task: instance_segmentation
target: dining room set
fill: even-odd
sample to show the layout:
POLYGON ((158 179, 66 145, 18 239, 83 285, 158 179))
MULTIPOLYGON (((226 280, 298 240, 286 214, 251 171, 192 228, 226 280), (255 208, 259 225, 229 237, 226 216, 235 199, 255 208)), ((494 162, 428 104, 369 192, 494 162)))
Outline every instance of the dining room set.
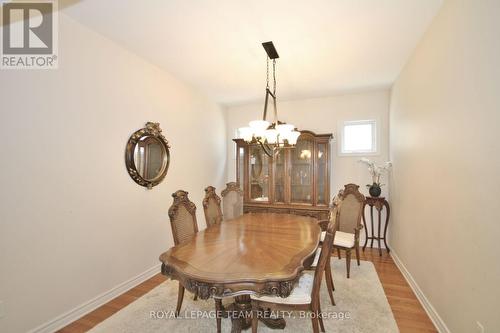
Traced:
POLYGON ((330 258, 333 251, 337 251, 339 258, 345 253, 348 279, 350 274, 351 252, 356 255, 357 264, 360 265, 359 236, 363 227, 362 218, 366 200, 356 184, 347 184, 334 198, 328 219, 319 221, 311 217, 280 213, 243 213, 243 193, 237 182, 230 182, 221 193, 221 200, 213 186, 207 186, 202 204, 207 228, 199 233, 196 215, 196 205, 188 199, 188 192, 179 190, 172 194, 173 203, 169 210, 169 215, 175 246, 160 256, 163 275, 179 281, 176 315, 180 313, 186 289, 194 294, 193 299, 214 299, 218 333, 221 329, 221 320, 235 310, 247 313, 232 319, 233 328, 237 331, 251 326, 256 333, 259 320, 271 328, 284 328, 285 319, 266 316, 269 311, 309 311, 313 313, 311 319, 314 332, 324 331, 319 289, 324 278, 331 306, 335 306, 334 291, 334 275, 331 269, 330 258), (222 301, 225 297, 234 299, 233 303, 223 306, 222 301))

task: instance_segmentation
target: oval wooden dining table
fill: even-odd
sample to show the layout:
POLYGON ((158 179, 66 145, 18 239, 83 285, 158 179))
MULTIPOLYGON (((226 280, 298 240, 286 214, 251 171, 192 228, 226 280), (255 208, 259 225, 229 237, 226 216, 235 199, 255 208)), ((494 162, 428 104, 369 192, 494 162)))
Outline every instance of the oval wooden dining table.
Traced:
MULTIPOLYGON (((202 299, 233 297, 235 302, 225 307, 225 313, 246 312, 247 315, 251 310, 250 294, 284 296, 289 296, 302 271, 312 263, 320 237, 321 231, 315 218, 294 215, 266 213, 250 213, 218 224, 199 232, 190 240, 171 248, 160 256, 163 274, 172 279, 177 280, 187 289, 202 299)), ((249 315, 232 316, 232 332, 237 332, 250 327, 251 321, 249 315)), ((268 319, 263 322, 271 328, 284 328, 286 322, 282 319, 272 320, 268 319)))

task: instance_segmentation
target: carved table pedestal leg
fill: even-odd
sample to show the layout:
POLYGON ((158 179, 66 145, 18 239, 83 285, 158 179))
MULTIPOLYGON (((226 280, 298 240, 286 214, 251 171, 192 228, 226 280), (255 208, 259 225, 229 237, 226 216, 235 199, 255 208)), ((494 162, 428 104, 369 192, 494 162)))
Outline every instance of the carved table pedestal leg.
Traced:
MULTIPOLYGON (((252 312, 251 305, 251 300, 249 295, 243 295, 235 297, 235 302, 227 305, 225 309, 223 317, 227 317, 231 318, 232 326, 231 333, 239 333, 251 327, 252 312)), ((270 314, 270 310, 259 309, 264 315, 258 319, 268 327, 272 329, 284 329, 286 325, 285 319, 281 318, 273 318, 268 314, 270 314)))
POLYGON ((284 329, 286 325, 286 321, 282 318, 272 318, 270 315, 271 312, 270 309, 264 310, 266 309, 260 309, 260 311, 265 315, 261 318, 258 319, 268 327, 272 329, 284 329))
POLYGON ((232 326, 231 333, 238 333, 251 327, 251 300, 249 295, 244 295, 235 297, 235 302, 227 306, 228 313, 230 318, 232 322, 232 326))

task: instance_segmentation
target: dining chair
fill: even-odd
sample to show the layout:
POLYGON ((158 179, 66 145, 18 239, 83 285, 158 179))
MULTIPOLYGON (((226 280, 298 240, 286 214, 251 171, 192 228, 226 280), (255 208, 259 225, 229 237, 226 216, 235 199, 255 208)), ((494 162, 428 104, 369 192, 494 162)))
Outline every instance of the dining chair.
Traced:
MULTIPOLYGON (((179 190, 172 194, 174 200, 172 205, 169 209, 168 213, 170 220, 174 242, 174 246, 190 240, 198 231, 198 228, 196 218, 196 207, 194 203, 189 200, 187 191, 179 190)), ((178 316, 182 305, 185 287, 179 282, 177 305, 175 315, 178 316)), ((193 299, 197 299, 196 294, 193 299)))
POLYGON ((365 201, 364 195, 359 192, 359 186, 351 183, 344 186, 344 189, 339 192, 333 203, 334 206, 341 202, 342 204, 338 211, 338 219, 336 236, 333 246, 333 248, 338 250, 339 259, 341 256, 339 251, 344 250, 346 253, 346 262, 347 278, 350 278, 350 270, 351 252, 354 248, 358 266, 360 265, 359 248, 359 237, 360 231, 363 227, 361 222, 365 201))
POLYGON ((226 184, 226 188, 221 192, 223 203, 223 215, 225 220, 233 219, 242 215, 243 213, 243 192, 240 188, 238 183, 234 182, 230 182, 226 184))
MULTIPOLYGON (((187 191, 179 190, 172 194, 174 201, 168 212, 171 224, 174 241, 174 245, 178 245, 191 239, 198 231, 196 216, 196 207, 194 203, 189 200, 187 191)), ((217 332, 221 333, 221 319, 218 314, 223 310, 222 303, 222 299, 218 298, 215 298, 216 317, 217 327, 217 332)), ((176 307, 175 316, 178 317, 181 309, 185 288, 179 281, 177 305, 176 307)), ((195 295, 193 300, 197 300, 197 296, 195 295)))
POLYGON ((318 333, 321 326, 321 332, 325 332, 323 321, 321 316, 320 295, 320 291, 321 281, 326 265, 330 260, 333 242, 335 237, 336 229, 336 222, 334 218, 329 224, 322 243, 317 265, 314 274, 304 271, 289 296, 285 298, 274 296, 263 296, 251 295, 252 315, 252 333, 257 333, 259 312, 262 308, 274 311, 308 311, 312 312, 311 318, 314 333, 318 333))
MULTIPOLYGON (((326 220, 319 221, 318 223, 322 231, 320 245, 317 250, 312 265, 307 269, 312 270, 316 269, 318 264, 321 251, 321 246, 322 242, 325 238, 328 227, 332 223, 336 223, 338 216, 339 209, 341 202, 339 202, 334 205, 330 211, 330 219, 326 220)), ((324 275, 325 273, 325 281, 327 289, 332 305, 335 305, 333 294, 334 289, 335 290, 332 273, 330 260, 328 260, 325 266, 324 275)), ((333 244, 332 247, 333 250, 333 244)))
MULTIPOLYGON (((216 193, 216 188, 212 186, 205 187, 205 196, 202 203, 204 208, 204 213, 206 221, 207 228, 222 222, 223 218, 221 207, 221 201, 220 197, 216 193)), ((219 333, 221 332, 221 318, 220 314, 223 310, 222 303, 222 299, 214 297, 216 309, 216 313, 217 331, 219 333)))
POLYGON ((214 225, 222 222, 223 217, 221 209, 221 201, 220 197, 216 194, 216 190, 214 186, 209 186, 205 188, 205 196, 202 203, 203 205, 204 211, 207 227, 210 227, 214 225))

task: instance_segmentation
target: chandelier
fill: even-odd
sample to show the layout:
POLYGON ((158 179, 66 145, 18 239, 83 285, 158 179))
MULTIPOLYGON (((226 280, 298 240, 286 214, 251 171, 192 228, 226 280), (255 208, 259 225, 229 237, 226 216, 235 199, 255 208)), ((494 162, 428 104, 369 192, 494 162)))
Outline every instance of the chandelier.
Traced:
POLYGON ((295 146, 301 133, 296 130, 295 126, 278 120, 276 100, 276 60, 279 56, 271 40, 262 44, 267 54, 266 65, 266 89, 264 109, 262 120, 256 120, 250 121, 248 127, 243 127, 238 129, 240 137, 246 142, 250 144, 257 144, 261 146, 266 154, 271 157, 281 148, 290 148, 295 146), (272 122, 267 121, 267 114, 269 99, 271 96, 274 113, 274 117, 272 122), (272 60, 273 87, 272 92, 269 85, 269 61, 272 60))

